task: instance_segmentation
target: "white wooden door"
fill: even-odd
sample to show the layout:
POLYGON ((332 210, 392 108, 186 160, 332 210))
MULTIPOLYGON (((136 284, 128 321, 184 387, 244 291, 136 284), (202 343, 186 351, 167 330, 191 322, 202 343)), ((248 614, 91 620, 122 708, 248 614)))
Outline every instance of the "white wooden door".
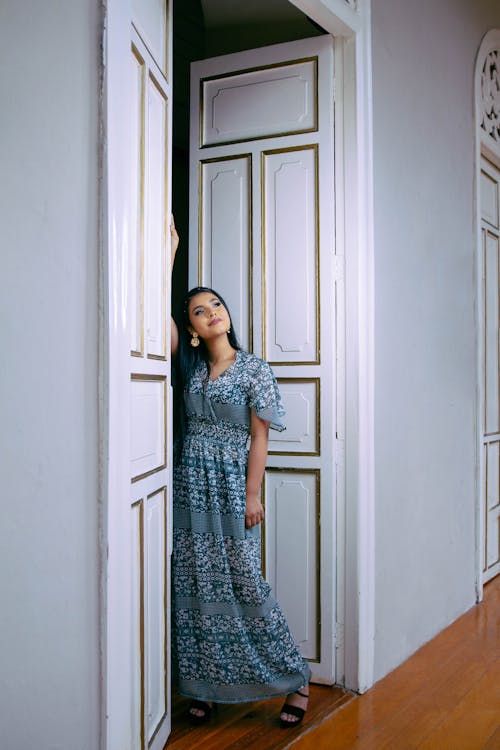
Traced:
POLYGON ((500 305, 500 172, 497 166, 483 157, 482 161, 480 190, 482 245, 483 318, 481 327, 483 340, 482 355, 482 450, 483 484, 482 488, 484 548, 482 552, 483 574, 483 583, 500 573, 500 370, 499 355, 500 335, 499 315, 500 305))
POLYGON ((263 570, 286 613, 291 629, 310 665, 315 681, 333 683, 335 672, 335 594, 336 568, 335 543, 336 491, 342 475, 337 471, 337 456, 342 456, 343 403, 336 362, 342 347, 337 345, 338 317, 343 291, 343 259, 335 256, 334 233, 333 98, 333 38, 325 36, 194 62, 191 73, 190 235, 190 285, 203 284, 217 289, 228 303, 242 346, 269 361, 278 379, 287 412, 285 434, 271 434, 269 458, 263 488, 266 518, 263 534, 263 570))
POLYGON ((171 166, 171 4, 160 0, 122 0, 108 5, 107 89, 108 111, 108 219, 112 256, 108 275, 109 293, 108 328, 110 363, 108 388, 110 405, 109 440, 110 462, 109 476, 107 606, 108 610, 107 655, 107 749, 112 750, 162 750, 170 732, 171 715, 169 641, 170 608, 171 500, 171 404, 169 331, 170 290, 169 231, 171 166))

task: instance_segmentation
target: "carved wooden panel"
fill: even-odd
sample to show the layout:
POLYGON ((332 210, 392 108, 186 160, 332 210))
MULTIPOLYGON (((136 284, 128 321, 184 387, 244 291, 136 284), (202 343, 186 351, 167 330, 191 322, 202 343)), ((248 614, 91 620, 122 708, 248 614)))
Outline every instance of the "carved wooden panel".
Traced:
POLYGON ((132 555, 131 581, 132 585, 131 593, 132 605, 132 685, 133 705, 141 709, 133 712, 131 716, 134 747, 143 748, 144 726, 144 697, 145 693, 144 676, 144 608, 143 604, 144 582, 144 554, 143 499, 133 504, 131 509, 132 555))
POLYGON ((262 156, 264 285, 263 356, 273 364, 313 364, 319 362, 319 307, 318 292, 319 276, 318 243, 318 223, 317 146, 309 146, 265 152, 262 156))
POLYGON ((317 58, 250 69, 226 75, 201 80, 201 118, 200 147, 210 145, 311 131, 317 129, 317 58))
POLYGON ((500 418, 499 379, 500 375, 499 360, 499 283, 500 279, 499 270, 499 238, 489 232, 484 232, 484 338, 484 388, 485 394, 484 403, 485 413, 484 418, 486 435, 500 431, 500 418))
POLYGON ((199 277, 202 284, 213 288, 223 296, 228 305, 236 331, 244 348, 252 350, 252 337, 250 324, 252 311, 251 258, 251 159, 250 154, 223 159, 209 160, 201 163, 201 217, 199 259, 199 277))
POLYGON ((134 481, 166 467, 166 380, 164 376, 142 376, 132 375, 131 384, 131 476, 134 481))
POLYGON ((167 29, 168 7, 168 0, 132 0, 133 23, 137 31, 143 40, 152 56, 164 74, 168 77, 167 63, 168 61, 168 36, 167 29))
POLYGON ((319 660, 319 629, 320 615, 318 604, 320 578, 319 547, 319 470, 268 469, 265 474, 264 497, 266 518, 265 525, 265 575, 285 612, 293 635, 305 658, 319 660))
POLYGON ((319 391, 320 385, 319 378, 278 378, 279 385, 286 414, 285 418, 286 430, 280 434, 270 430, 269 441, 269 452, 273 455, 281 454, 310 455, 320 455, 320 436, 319 391))
POLYGON ((167 181, 167 101, 164 93, 155 79, 150 76, 148 80, 147 93, 147 160, 146 209, 147 232, 146 237, 147 297, 147 348, 149 357, 166 358, 166 324, 167 320, 166 293, 165 245, 168 220, 166 213, 167 181))
POLYGON ((144 351, 143 310, 143 258, 144 204, 143 200, 144 180, 144 153, 143 149, 144 135, 144 92, 145 69, 144 61, 138 50, 132 45, 131 68, 132 81, 130 86, 132 143, 130 158, 131 182, 130 243, 130 347, 133 354, 142 356, 144 351))
POLYGON ((481 123, 481 127, 486 135, 497 145, 500 143, 500 49, 493 49, 487 55, 483 64, 481 80, 481 100, 482 104, 481 123))
POLYGON ((499 228, 499 198, 498 194, 499 186, 497 181, 484 169, 481 173, 481 206, 482 218, 495 228, 499 228))
POLYGON ((166 494, 163 488, 147 498, 145 510, 145 532, 147 540, 145 591, 145 638, 147 645, 147 703, 146 708, 147 734, 149 742, 165 715, 166 705, 166 656, 167 641, 166 624, 166 550, 165 546, 166 516, 166 494))
POLYGON ((485 513, 486 517, 485 542, 485 552, 484 569, 487 570, 500 562, 500 461, 499 456, 500 442, 496 440, 489 443, 485 446, 486 456, 485 465, 486 469, 485 474, 485 513))

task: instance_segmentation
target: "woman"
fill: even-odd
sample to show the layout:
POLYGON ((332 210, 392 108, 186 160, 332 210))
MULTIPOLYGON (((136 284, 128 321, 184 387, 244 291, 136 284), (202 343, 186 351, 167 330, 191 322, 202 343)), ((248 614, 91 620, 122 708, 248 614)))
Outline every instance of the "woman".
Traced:
MULTIPOLYGON (((282 727, 294 727, 302 720, 307 706, 310 670, 297 649, 282 612, 260 572, 260 526, 265 514, 258 496, 265 468, 269 427, 283 431, 281 418, 284 413, 275 377, 267 363, 239 347, 228 310, 221 296, 207 287, 191 289, 184 300, 183 319, 179 329, 172 320, 172 352, 176 357, 179 399, 183 408, 180 449, 174 470, 173 626, 174 671, 180 693, 192 699, 188 717, 197 724, 208 720, 214 703, 235 703, 288 695, 280 715, 282 727)), ((177 250, 178 238, 172 221, 172 258, 177 250)))

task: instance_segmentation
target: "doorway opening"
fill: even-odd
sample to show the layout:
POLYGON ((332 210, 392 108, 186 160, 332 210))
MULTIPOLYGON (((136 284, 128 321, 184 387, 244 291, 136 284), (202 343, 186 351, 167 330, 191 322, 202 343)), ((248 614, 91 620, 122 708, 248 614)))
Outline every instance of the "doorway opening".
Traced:
POLYGON ((289 421, 286 440, 272 440, 263 488, 267 519, 263 533, 264 573, 288 616, 295 637, 313 669, 313 680, 328 684, 344 681, 341 629, 344 608, 337 605, 337 499, 343 495, 344 391, 344 299, 343 248, 335 242, 335 192, 333 100, 334 82, 334 46, 333 37, 288 2, 271 3, 272 18, 219 29, 203 23, 211 16, 209 2, 180 6, 174 19, 174 85, 173 208, 183 243, 173 282, 173 306, 177 313, 185 288, 199 284, 220 289, 235 314, 244 347, 270 362, 280 385, 289 421), (288 308, 291 288, 303 302, 302 310, 292 314, 288 308), (289 14, 292 20, 279 24, 279 12, 289 14), (197 59, 188 80, 191 58, 197 59), (291 591, 290 574, 297 583, 291 591))
MULTIPOLYGON (((242 346, 270 363, 279 383, 287 417, 286 438, 270 437, 269 454, 262 489, 266 512, 262 543, 263 572, 286 613, 293 635, 312 668, 314 681, 331 684, 337 681, 335 651, 337 545, 336 520, 337 498, 343 493, 342 456, 344 409, 342 358, 344 329, 342 256, 335 246, 334 133, 333 121, 334 40, 291 6, 295 40, 283 42, 283 28, 272 38, 268 27, 257 24, 231 32, 232 44, 216 32, 213 46, 209 35, 199 54, 213 54, 191 65, 189 132, 177 157, 184 171, 182 182, 190 185, 189 242, 184 242, 184 264, 180 270, 193 286, 199 284, 220 290, 228 302, 242 346), (290 307, 290 294, 298 303, 290 307), (189 274, 185 269, 189 253, 189 274)), ((174 280, 173 286, 185 290, 187 284, 174 280)), ((176 225, 188 225, 176 213, 176 225)), ((273 10, 289 6, 280 1, 273 10)))
POLYGON ((174 90, 172 162, 172 203, 176 224, 181 234, 181 242, 172 282, 172 306, 174 314, 178 313, 184 292, 188 287, 189 203, 190 64, 195 61, 250 49, 322 35, 328 33, 287 0, 257 0, 251 3, 217 2, 210 0, 184 0, 173 4, 173 56, 174 90))

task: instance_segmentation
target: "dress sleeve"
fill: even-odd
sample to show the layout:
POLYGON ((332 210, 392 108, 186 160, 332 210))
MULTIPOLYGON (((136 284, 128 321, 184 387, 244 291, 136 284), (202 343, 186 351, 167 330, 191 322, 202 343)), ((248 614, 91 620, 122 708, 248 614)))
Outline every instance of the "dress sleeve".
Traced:
POLYGON ((254 409, 257 416, 263 420, 269 422, 271 428, 280 432, 286 429, 281 418, 285 415, 285 410, 282 404, 281 397, 276 379, 272 370, 267 362, 262 361, 254 377, 251 378, 249 393, 249 406, 254 409))

